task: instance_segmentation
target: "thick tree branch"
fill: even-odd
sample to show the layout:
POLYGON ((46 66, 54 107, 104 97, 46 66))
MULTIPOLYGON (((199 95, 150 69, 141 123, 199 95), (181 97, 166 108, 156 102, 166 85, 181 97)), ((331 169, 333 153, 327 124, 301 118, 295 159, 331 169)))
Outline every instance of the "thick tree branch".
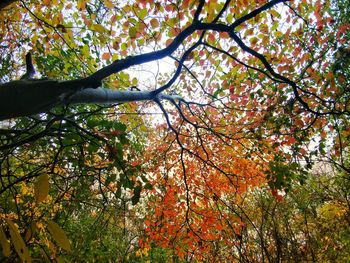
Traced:
POLYGON ((81 89, 98 87, 101 83, 88 78, 66 81, 49 80, 45 79, 39 80, 33 79, 35 80, 26 79, 5 83, 0 85, 0 120, 3 120, 11 118, 45 112, 63 101, 68 97, 81 89))
POLYGON ((17 0, 1 0, 0 3, 0 11, 5 8, 11 4, 15 2, 17 2, 17 0))
POLYGON ((113 104, 129 102, 138 101, 144 101, 148 100, 153 101, 158 98, 159 99, 173 100, 176 99, 183 99, 179 96, 175 95, 160 94, 156 94, 151 91, 140 91, 118 90, 114 90, 102 88, 94 89, 85 89, 78 92, 66 100, 65 103, 80 104, 113 104))

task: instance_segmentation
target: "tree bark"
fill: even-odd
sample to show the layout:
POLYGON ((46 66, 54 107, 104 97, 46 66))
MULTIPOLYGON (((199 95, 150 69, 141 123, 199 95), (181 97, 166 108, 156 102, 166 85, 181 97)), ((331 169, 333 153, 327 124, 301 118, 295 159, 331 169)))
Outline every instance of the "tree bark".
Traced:
POLYGON ((1 0, 0 3, 0 11, 5 8, 11 4, 15 2, 17 2, 17 0, 1 0))
POLYGON ((45 80, 35 80, 22 80, 14 81, 0 85, 0 121, 2 120, 46 112, 56 106, 61 106, 69 104, 112 104, 136 101, 140 101, 160 99, 165 99, 169 100, 182 99, 179 95, 156 94, 152 91, 113 90, 104 88, 96 88, 99 83, 95 83, 88 79, 81 79, 69 81, 45 80))
POLYGON ((101 85, 101 81, 95 81, 88 78, 65 81, 61 81, 46 79, 26 79, 8 82, 0 85, 0 120, 35 114, 45 112, 56 106, 65 102, 71 96, 77 92, 87 88, 96 88, 101 85))

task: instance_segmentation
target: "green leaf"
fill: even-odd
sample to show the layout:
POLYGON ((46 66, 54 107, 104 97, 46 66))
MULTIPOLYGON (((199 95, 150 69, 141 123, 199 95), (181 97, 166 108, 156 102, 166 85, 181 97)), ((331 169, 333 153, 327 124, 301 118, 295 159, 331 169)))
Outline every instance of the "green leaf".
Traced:
POLYGON ((136 38, 137 31, 136 27, 130 27, 129 30, 129 34, 130 38, 136 38))
POLYGON ((90 128, 94 128, 94 127, 98 126, 99 122, 98 120, 94 119, 89 119, 87 122, 87 126, 90 128))
POLYGON ((144 19, 148 13, 148 10, 144 8, 145 9, 141 9, 138 13, 138 15, 140 19, 144 19))
POLYGON ((228 23, 232 23, 233 19, 233 14, 231 13, 229 13, 226 18, 228 23))
POLYGON ((117 198, 120 198, 121 196, 121 185, 119 182, 117 185, 117 189, 115 194, 117 198))
POLYGON ((132 198, 131 199, 133 205, 136 205, 139 201, 141 193, 142 187, 140 186, 136 186, 134 189, 134 194, 132 198))
POLYGON ((115 122, 113 126, 114 128, 114 129, 125 132, 127 128, 127 127, 124 123, 120 122, 115 122))
POLYGON ((143 175, 141 175, 141 178, 143 182, 147 183, 150 181, 143 175))
POLYGON ((153 187, 150 183, 146 183, 144 187, 144 188, 148 190, 152 190, 153 188, 153 187))
POLYGON ((216 99, 218 96, 223 90, 222 88, 218 88, 214 93, 213 95, 216 99))
POLYGON ((92 29, 100 33, 105 33, 103 32, 107 31, 102 25, 98 24, 94 24, 92 27, 92 29))
POLYGON ((110 183, 115 181, 116 179, 116 174, 114 173, 112 174, 107 176, 105 183, 107 185, 110 183))

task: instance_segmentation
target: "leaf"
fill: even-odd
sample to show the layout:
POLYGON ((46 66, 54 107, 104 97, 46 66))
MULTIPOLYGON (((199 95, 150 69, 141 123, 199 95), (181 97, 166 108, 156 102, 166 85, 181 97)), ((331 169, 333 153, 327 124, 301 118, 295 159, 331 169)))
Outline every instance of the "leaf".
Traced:
POLYGON ((137 31, 136 27, 130 27, 129 30, 129 34, 130 38, 135 38, 137 33, 137 31))
POLYGON ((69 252, 71 251, 71 247, 70 242, 64 230, 56 223, 50 220, 47 223, 47 228, 53 238, 60 247, 69 252))
POLYGON ((251 44, 252 45, 256 45, 256 43, 257 43, 259 39, 257 37, 253 37, 249 40, 251 44))
POLYGON ((5 219, 6 222, 9 227, 10 234, 11 238, 11 240, 17 253, 23 262, 31 262, 30 254, 29 253, 28 249, 25 244, 17 228, 11 220, 7 219, 5 219))
POLYGON ((155 28, 159 27, 159 23, 157 19, 156 18, 152 18, 150 21, 151 26, 154 28, 155 28))
POLYGON ((104 0, 104 2, 105 6, 109 9, 113 9, 114 7, 113 3, 109 0, 104 0))
POLYGON ((25 236, 25 238, 26 242, 27 242, 34 237, 35 233, 37 230, 36 224, 35 222, 31 222, 29 226, 26 231, 25 236))
POLYGON ((110 174, 112 175, 108 175, 106 179, 105 184, 108 185, 112 182, 115 182, 116 178, 116 174, 110 174))
POLYGON ((102 25, 98 24, 94 24, 92 27, 92 29, 100 33, 104 33, 106 30, 102 25))
POLYGON ((213 35, 215 34, 208 34, 208 41, 210 44, 214 44, 216 40, 215 36, 213 35))
POLYGON ((153 188, 153 187, 150 183, 146 183, 144 187, 144 188, 148 190, 152 190, 153 188))
POLYGON ((103 60, 107 60, 110 59, 111 56, 110 55, 108 52, 104 52, 106 53, 103 53, 102 58, 103 60))
POLYGON ((118 199, 119 198, 121 197, 121 185, 119 182, 117 185, 117 189, 115 195, 118 199))
POLYGON ((146 17, 148 13, 147 9, 143 8, 145 9, 141 9, 138 13, 139 18, 142 20, 146 17))
POLYGON ((43 201, 47 198, 49 191, 49 179, 47 174, 45 173, 38 177, 35 183, 34 189, 35 199, 37 203, 39 203, 43 201))
POLYGON ((80 10, 84 10, 86 7, 86 1, 84 0, 78 0, 77 5, 77 9, 80 10))
POLYGON ((134 189, 134 194, 132 198, 131 199, 133 205, 136 205, 139 201, 142 188, 141 186, 136 186, 134 189))
POLYGON ((224 90, 220 87, 221 88, 219 88, 214 92, 213 96, 216 98, 217 98, 219 94, 224 90))
POLYGON ((135 76, 132 80, 132 85, 137 86, 138 82, 138 80, 135 76))
POLYGON ((124 123, 120 122, 115 122, 113 126, 115 130, 118 130, 124 132, 126 131, 127 127, 124 123))
POLYGON ((171 39, 167 39, 165 43, 166 46, 170 46, 168 45, 172 44, 173 40, 171 39))
POLYGON ((270 9, 269 12, 273 17, 280 18, 281 16, 279 12, 273 9, 270 9))
POLYGON ((10 243, 6 236, 2 226, 0 226, 0 243, 2 248, 2 252, 5 257, 9 257, 10 255, 11 250, 10 249, 10 243))

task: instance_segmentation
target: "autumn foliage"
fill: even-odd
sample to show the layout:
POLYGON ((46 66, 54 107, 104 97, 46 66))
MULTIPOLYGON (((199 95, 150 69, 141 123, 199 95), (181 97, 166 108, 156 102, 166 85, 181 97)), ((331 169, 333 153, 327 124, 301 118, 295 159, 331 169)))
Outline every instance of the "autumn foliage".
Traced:
MULTIPOLYGON (((104 83, 99 89, 74 90, 59 95, 55 103, 39 114, 25 114, 19 118, 0 121, 0 242, 2 249, 1 259, 8 260, 80 260, 85 248, 96 261, 110 260, 112 256, 123 261, 164 260, 253 262, 326 259, 304 244, 317 247, 312 234, 295 230, 315 211, 320 220, 329 217, 343 223, 349 210, 343 197, 327 192, 332 204, 338 203, 335 212, 318 198, 314 210, 300 206, 313 194, 301 186, 305 183, 315 184, 309 170, 321 161, 338 170, 328 174, 337 174, 345 182, 350 171, 348 154, 350 133, 349 118, 350 30, 349 5, 344 1, 303 0, 181 1, 96 1, 29 1, 13 1, 0 9, 0 83, 15 83, 23 75, 25 54, 31 53, 37 73, 34 82, 45 77, 61 81, 84 78, 104 83), (309 237, 295 242, 282 223, 285 218, 299 236, 309 237), (294 210, 298 217, 291 219, 294 210)), ((339 250, 346 246, 344 241, 349 229, 339 227, 339 250)), ((329 240, 322 240, 322 244, 328 248, 337 237, 330 235, 329 240)), ((325 249, 328 258, 334 259, 334 251, 325 249)), ((337 182, 332 184, 332 189, 342 185, 337 182)), ((0 96, 5 90, 5 84, 0 89, 0 96)), ((326 234, 329 226, 323 221, 326 234)), ((314 237, 325 234, 316 231, 314 237)))

